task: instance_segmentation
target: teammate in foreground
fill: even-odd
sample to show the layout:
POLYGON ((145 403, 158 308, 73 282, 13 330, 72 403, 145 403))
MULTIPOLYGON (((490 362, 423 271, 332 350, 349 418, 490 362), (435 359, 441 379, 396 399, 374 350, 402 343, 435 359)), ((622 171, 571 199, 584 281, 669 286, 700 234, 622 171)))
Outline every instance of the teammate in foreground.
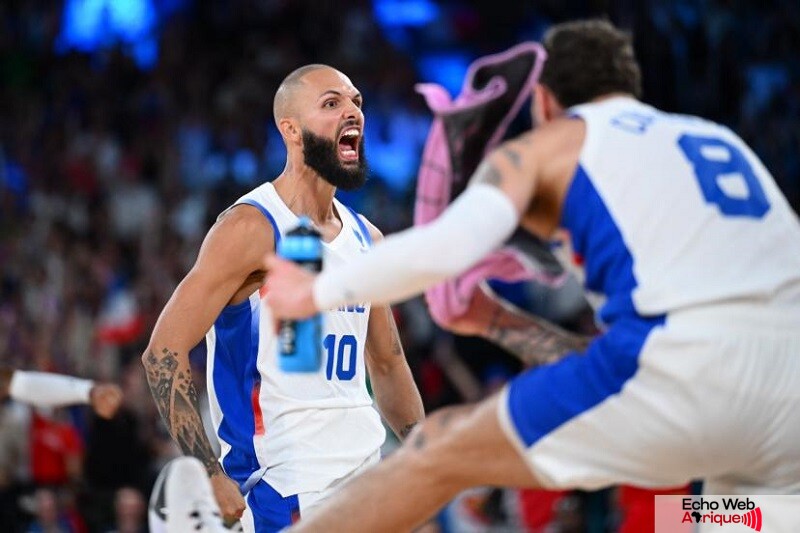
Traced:
POLYGON ((402 300, 465 270, 505 241, 517 225, 546 240, 560 227, 568 229, 577 258, 585 268, 587 290, 606 296, 599 316, 607 329, 586 348, 519 375, 499 394, 475 406, 443 410, 426 419, 400 452, 348 485, 293 531, 401 531, 413 528, 465 487, 481 485, 595 489, 615 484, 663 487, 702 477, 708 494, 798 493, 800 487, 800 332, 800 224, 766 168, 740 138, 727 128, 699 118, 668 114, 639 102, 640 74, 629 38, 608 23, 594 20, 555 25, 544 39, 549 57, 532 99, 536 129, 504 144, 485 159, 465 192, 434 223, 393 236, 349 264, 327 269, 317 278, 274 256, 267 259, 269 303, 277 317, 300 317, 356 301, 389 302, 402 300))
POLYGON ((375 392, 377 407, 397 435, 403 438, 424 415, 421 399, 409 370, 389 306, 371 308, 367 300, 326 310, 323 338, 327 359, 316 374, 284 374, 277 366, 274 319, 260 292, 264 278, 263 256, 274 251, 281 236, 294 227, 302 214, 309 217, 323 236, 326 265, 339 265, 358 257, 381 235, 368 221, 333 198, 337 188, 354 189, 363 184, 367 174, 363 145, 362 96, 345 75, 326 65, 309 65, 292 72, 279 87, 274 100, 275 121, 287 147, 287 163, 282 175, 245 195, 221 215, 204 241, 196 263, 165 306, 142 358, 155 401, 171 433, 185 454, 197 457, 206 468, 225 520, 240 519, 246 531, 273 531, 289 525, 334 491, 344 480, 377 463, 386 434, 366 388, 367 369, 375 392), (208 355, 207 379, 212 419, 223 450, 219 463, 203 430, 187 353, 205 336, 208 355))

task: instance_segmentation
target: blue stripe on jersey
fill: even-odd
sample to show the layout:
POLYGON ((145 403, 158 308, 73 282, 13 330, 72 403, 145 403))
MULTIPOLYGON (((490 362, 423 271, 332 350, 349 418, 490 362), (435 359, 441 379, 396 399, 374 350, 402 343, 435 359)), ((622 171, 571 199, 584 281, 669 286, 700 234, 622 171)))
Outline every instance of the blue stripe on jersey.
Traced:
POLYGON ((638 286, 633 270, 633 259, 616 224, 585 170, 579 164, 565 199, 562 214, 562 226, 570 231, 573 248, 583 258, 586 277, 586 286, 589 290, 606 295, 607 301, 599 313, 599 318, 608 325, 621 316, 635 315, 636 311, 632 299, 632 291, 638 286))
POLYGON ((252 389, 259 377, 256 365, 258 344, 258 329, 259 309, 257 305, 253 310, 249 299, 238 304, 225 307, 215 322, 216 343, 213 361, 212 377, 217 401, 223 415, 218 431, 219 438, 231 446, 231 450, 223 459, 222 464, 227 474, 241 484, 245 482, 250 474, 259 468, 253 442, 255 423, 251 400, 252 389))
POLYGON ((639 355, 647 337, 654 328, 663 324, 666 317, 660 316, 655 318, 627 317, 618 320, 610 330, 593 341, 583 355, 576 353, 569 355, 557 363, 528 370, 511 381, 508 393, 508 406, 511 420, 518 434, 528 448, 554 430, 621 391, 624 385, 637 372, 639 355))
POLYGON ((372 246, 372 239, 371 235, 362 219, 358 214, 358 213, 348 206, 345 206, 350 212, 354 218, 358 226, 367 242, 368 246, 372 246))
POLYGON ((238 203, 241 204, 246 204, 255 207, 267 218, 271 225, 273 229, 275 244, 276 250, 281 238, 281 234, 278 226, 273 216, 266 208, 256 201, 251 199, 245 199, 238 203))

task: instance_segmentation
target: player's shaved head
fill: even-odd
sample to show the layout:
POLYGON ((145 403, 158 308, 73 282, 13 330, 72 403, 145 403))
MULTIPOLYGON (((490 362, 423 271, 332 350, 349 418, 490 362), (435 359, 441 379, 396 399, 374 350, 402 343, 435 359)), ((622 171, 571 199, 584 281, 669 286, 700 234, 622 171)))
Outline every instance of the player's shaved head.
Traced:
POLYGON ((340 189, 351 190, 362 185, 366 177, 366 163, 362 138, 363 126, 362 97, 349 78, 337 69, 323 64, 310 64, 294 70, 283 80, 275 94, 273 111, 276 124, 287 149, 287 168, 293 165, 313 171, 323 180, 340 189))
POLYGON ((324 69, 336 70, 329 66, 322 64, 310 64, 298 68, 290 73, 281 83, 275 95, 273 105, 273 113, 276 124, 279 124, 281 119, 294 115, 295 111, 293 106, 295 92, 303 84, 303 78, 308 74, 317 70, 324 69))

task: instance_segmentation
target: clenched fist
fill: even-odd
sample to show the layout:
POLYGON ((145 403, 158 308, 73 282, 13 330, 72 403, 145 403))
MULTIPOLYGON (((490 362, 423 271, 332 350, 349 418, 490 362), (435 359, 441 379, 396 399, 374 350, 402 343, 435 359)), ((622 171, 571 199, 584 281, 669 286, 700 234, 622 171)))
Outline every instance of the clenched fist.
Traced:
POLYGON ((209 477, 210 479, 215 498, 218 504, 224 520, 227 525, 240 519, 245 509, 245 502, 237 484, 220 469, 209 477))
POLYGON ((97 415, 103 418, 108 419, 112 418, 118 410, 122 401, 122 392, 120 387, 115 384, 105 383, 103 384, 95 384, 90 391, 90 404, 97 415))

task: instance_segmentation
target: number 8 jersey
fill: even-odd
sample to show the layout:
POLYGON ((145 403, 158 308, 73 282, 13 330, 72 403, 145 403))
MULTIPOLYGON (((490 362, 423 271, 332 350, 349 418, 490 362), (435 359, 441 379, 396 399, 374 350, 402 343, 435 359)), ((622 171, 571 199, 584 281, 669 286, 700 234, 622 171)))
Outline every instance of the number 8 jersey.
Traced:
POLYGON ((585 120, 586 136, 575 174, 564 201, 561 225, 568 230, 579 263, 583 256, 586 289, 607 296, 598 317, 608 325, 621 316, 636 314, 648 317, 700 306, 753 301, 769 302, 775 299, 779 288, 786 304, 800 299, 800 224, 766 167, 739 137, 723 126, 694 117, 667 114, 625 96, 570 108, 569 115, 585 120))
MULTIPOLYGON (((208 353, 207 380, 212 420, 222 449, 221 462, 226 472, 246 490, 262 478, 284 497, 300 493, 320 491, 376 456, 385 439, 385 429, 367 391, 364 353, 370 309, 369 303, 327 312, 323 316, 322 365, 316 373, 287 373, 279 370, 275 330, 272 315, 261 294, 257 291, 245 302, 225 308, 205 338, 208 353)), ((358 215, 334 199, 334 207, 342 223, 342 230, 332 241, 323 244, 325 265, 336 264, 364 251, 371 243, 369 232, 358 215)), ((277 244, 282 235, 297 225, 299 219, 283 202, 271 183, 266 183, 239 199, 236 204, 248 204, 258 208, 271 224, 277 244)))

